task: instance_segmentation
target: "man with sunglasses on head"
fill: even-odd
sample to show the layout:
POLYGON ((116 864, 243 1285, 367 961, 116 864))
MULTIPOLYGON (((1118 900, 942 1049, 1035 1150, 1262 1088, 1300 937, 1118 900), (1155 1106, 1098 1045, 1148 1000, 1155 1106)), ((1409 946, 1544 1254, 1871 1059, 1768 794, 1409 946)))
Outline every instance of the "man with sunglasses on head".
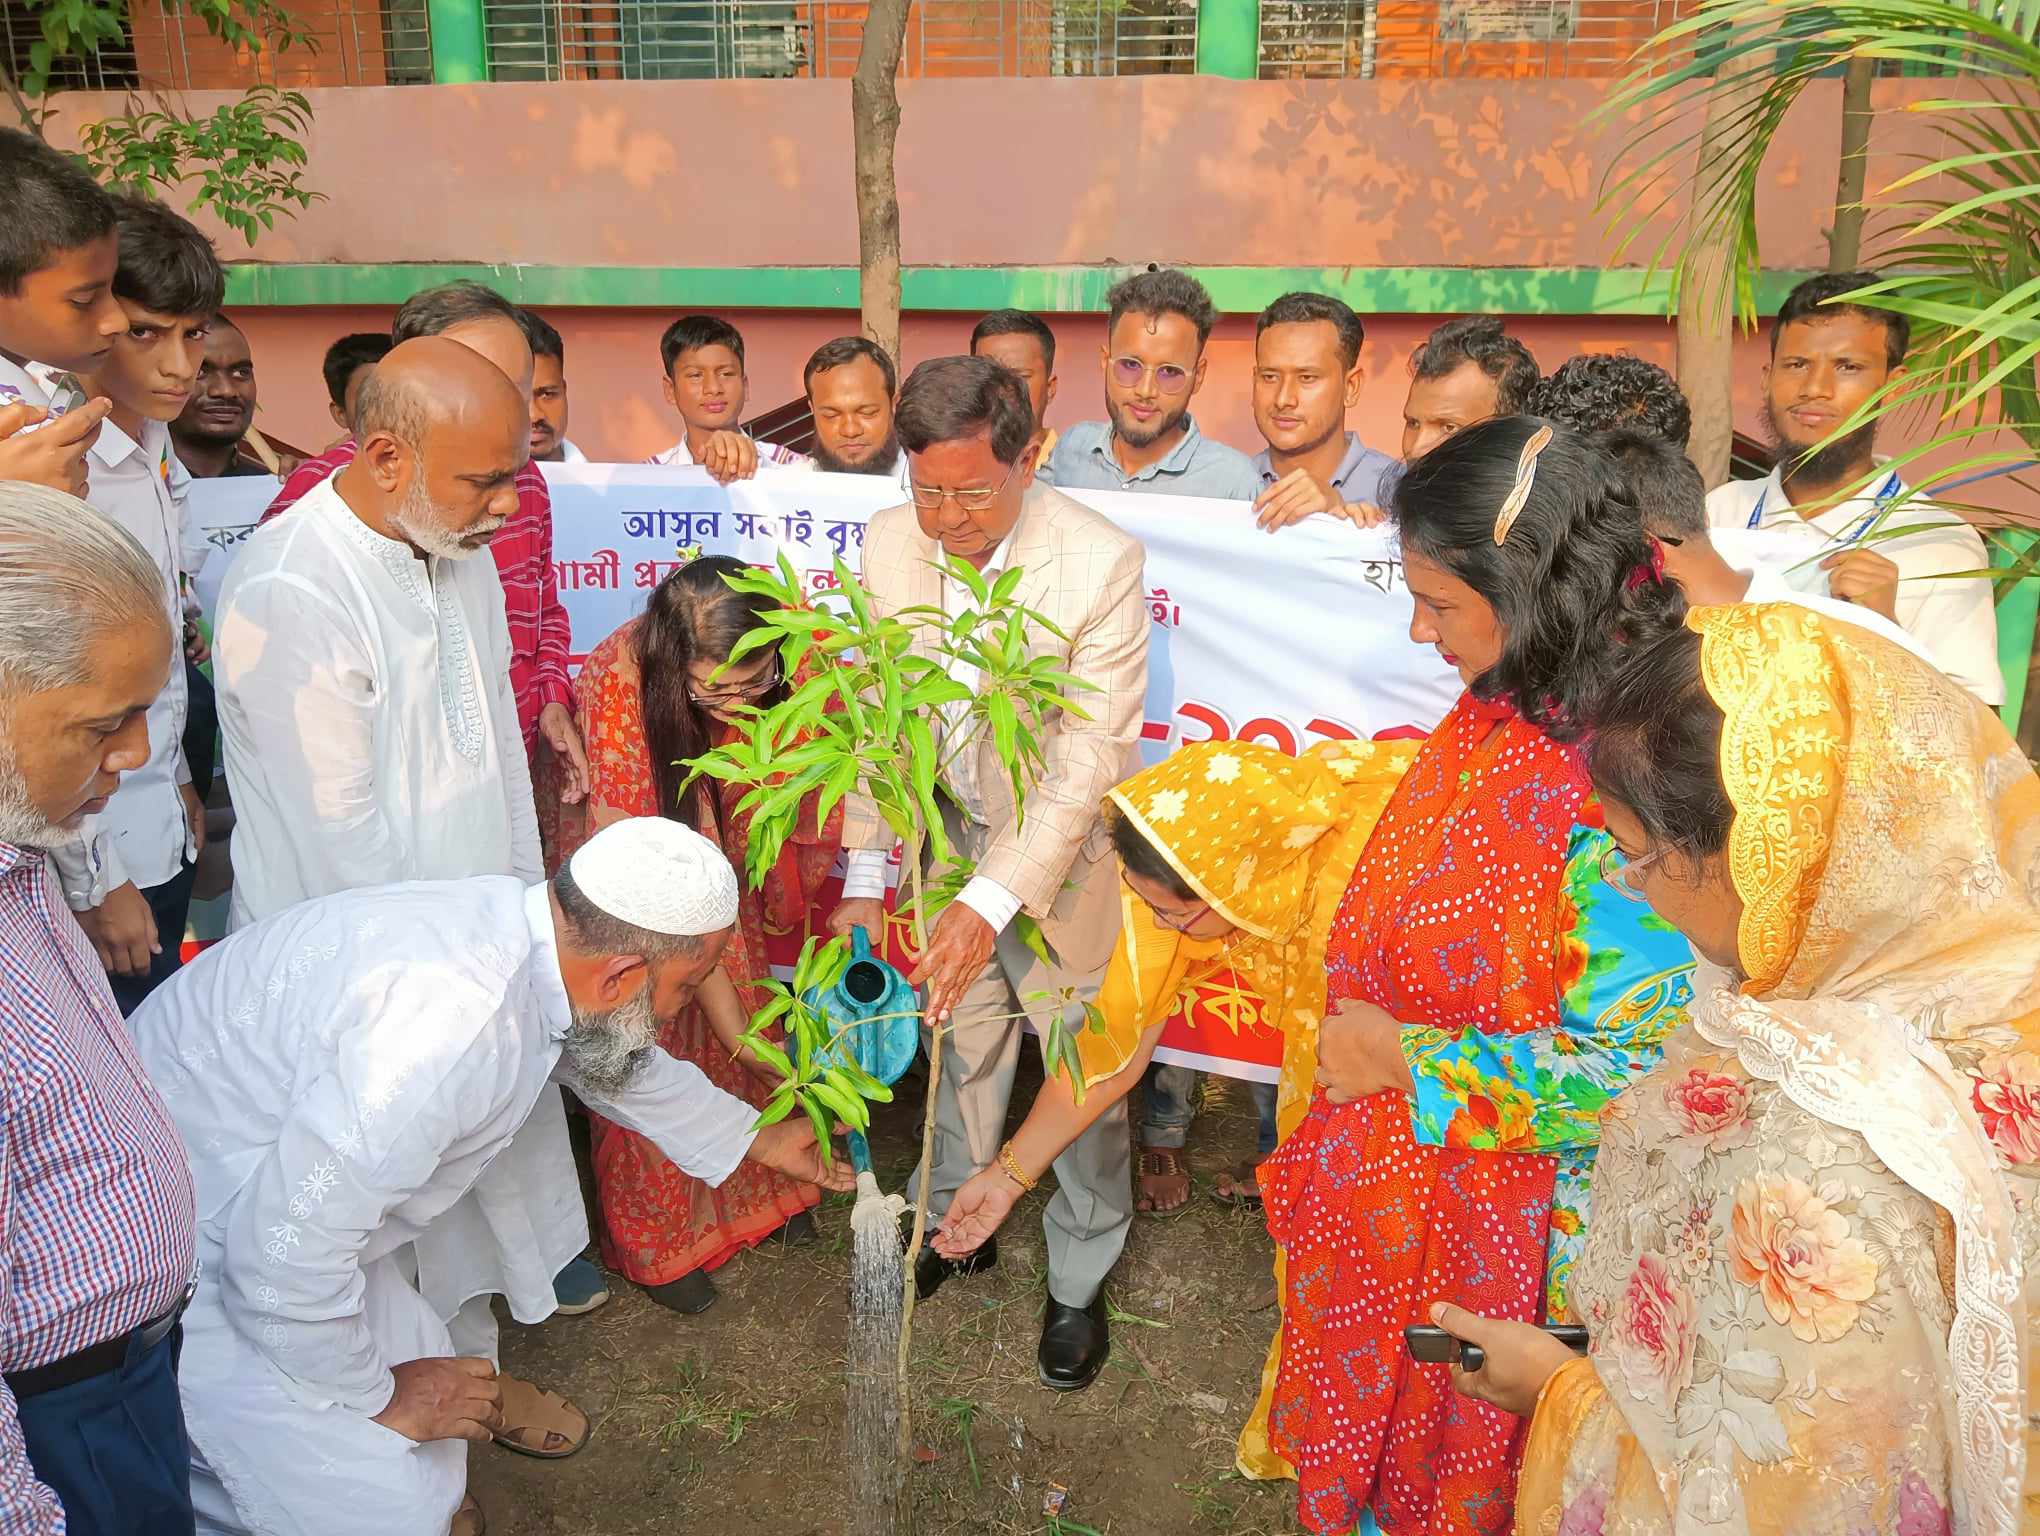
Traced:
POLYGON ((1251 501, 1260 493, 1261 481, 1251 461, 1240 452, 1202 436, 1190 412, 1190 402, 1205 380, 1204 348, 1219 313, 1205 288, 1188 274, 1172 269, 1152 269, 1121 281, 1108 293, 1108 337, 1102 355, 1108 422, 1084 422, 1069 428, 1057 445, 1045 476, 1060 488, 1118 490, 1251 501))
MULTIPOLYGON (((949 357, 920 364, 901 390, 894 423, 909 464, 910 503, 881 511, 868 524, 861 576, 877 614, 940 608, 955 619, 978 605, 943 563, 966 563, 989 583, 1008 573, 1019 583, 1012 596, 1047 622, 1027 628, 1029 654, 1084 683, 1081 711, 1052 711, 1042 725, 1041 769, 1020 803, 990 741, 956 753, 943 770, 949 839, 976 869, 958 897, 942 911, 910 980, 925 987, 927 1024, 945 1028, 932 1157, 917 1178, 927 1181, 930 1216, 940 1218, 963 1183, 996 1165, 1022 1189, 1031 1189, 1049 1170, 1022 1166, 1002 1138, 1010 1099, 1029 999, 1069 989, 1068 1021, 1081 1028, 1081 1003, 1095 995, 1118 934, 1118 872, 1100 814, 1107 791, 1139 766, 1149 631, 1140 543, 1088 508, 1035 482, 1040 428, 1018 375, 985 357, 949 357), (1037 919, 1057 963, 1040 963, 1018 931, 1022 911, 1037 919)), ((1040 1380, 1053 1390, 1078 1391, 1095 1380, 1110 1347, 1101 1285, 1122 1251, 1132 1217, 1129 1144, 1123 1102, 1107 1112, 1053 1161, 1058 1191, 1045 1210, 1049 1296, 1038 1355, 1040 1380)), ((874 803, 853 794, 844 801, 845 895, 829 920, 836 933, 882 930, 886 862, 895 838, 874 803)), ((998 1262, 991 1241, 954 1263, 924 1247, 916 1261, 918 1295, 998 1262)), ((928 723, 939 739, 956 726, 961 704, 933 709, 928 723)), ((951 660, 954 680, 975 691, 978 670, 951 660)))

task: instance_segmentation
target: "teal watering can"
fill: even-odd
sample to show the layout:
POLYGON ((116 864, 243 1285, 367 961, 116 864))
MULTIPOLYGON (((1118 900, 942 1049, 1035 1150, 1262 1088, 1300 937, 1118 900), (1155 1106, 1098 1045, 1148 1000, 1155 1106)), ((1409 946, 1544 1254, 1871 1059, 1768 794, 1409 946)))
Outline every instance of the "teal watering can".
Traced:
MULTIPOLYGON (((834 1044, 822 1052, 822 1065, 852 1063, 886 1086, 898 1081, 912 1063, 919 1046, 918 997, 902 972, 874 953, 866 930, 861 925, 852 929, 852 960, 833 986, 809 988, 801 1000, 816 1016, 825 1020, 834 1044)), ((860 1172, 872 1171, 867 1137, 853 1129, 848 1138, 853 1167, 860 1172)))

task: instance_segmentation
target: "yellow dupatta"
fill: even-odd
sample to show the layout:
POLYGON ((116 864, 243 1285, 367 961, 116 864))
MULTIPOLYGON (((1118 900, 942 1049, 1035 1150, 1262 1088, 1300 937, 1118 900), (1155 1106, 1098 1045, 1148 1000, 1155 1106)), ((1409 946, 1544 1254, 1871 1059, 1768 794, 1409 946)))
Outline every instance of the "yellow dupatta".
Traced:
POLYGON ((1629 1222, 1597 1226, 1574 1279, 1577 1293, 1606 1304, 1593 1355, 1554 1376, 1532 1423, 1518 1494, 1518 1531, 1555 1532, 1582 1503, 1600 1505, 1610 1528, 1654 1530, 1741 1505, 1751 1532, 1784 1531, 1835 1483, 1834 1446, 1854 1443, 1872 1526, 2013 1533, 2040 1516, 2026 1464, 2040 1165, 2040 779, 1990 712, 1938 673, 1871 634, 1788 604, 1695 610, 1703 684, 1724 715, 1719 764, 1734 816, 1725 859, 1744 908, 1737 945, 1743 981, 1706 966, 1697 980, 1693 1034, 1609 1109, 1594 1197, 1629 1210, 1629 1222), (1721 1123, 1697 1123, 1688 1080, 1735 1101, 1728 1065, 1809 1116, 1831 1186, 1785 1185, 1800 1205, 1786 1217, 1737 1193, 1734 1262, 1679 1268, 1678 1244, 1649 1252, 1654 1186, 1690 1147, 1701 1155, 1690 1185, 1666 1185, 1673 1210, 1716 1189, 1771 1191, 1790 1146, 1741 1145, 1721 1123), (1916 1224, 1894 1237, 1842 1202, 1846 1144, 1833 1131, 1859 1136, 1879 1169, 1941 1210, 1955 1237, 1949 1323, 1890 1281, 1909 1245, 1933 1243, 1916 1224), (1952 1406, 1947 1484, 1932 1487, 1863 1400, 1893 1379, 1952 1406), (1681 1326, 1741 1317, 1741 1349, 1712 1380, 1689 1379, 1675 1348, 1650 1352, 1652 1338, 1684 1343, 1679 1327, 1648 1334, 1634 1324, 1646 1303, 1681 1326), (1769 1423, 1774 1378, 1824 1386, 1747 1445, 1705 1433, 1719 1393, 1743 1426, 1769 1423), (1765 1222, 1815 1233, 1793 1249, 1801 1268, 1764 1266, 1765 1222), (1871 1301, 1889 1309, 1872 1334, 1858 1324, 1871 1301), (1679 1078, 1683 1057, 1702 1063, 1693 1079, 1679 1078))
POLYGON ((1122 884, 1122 929, 1096 1001, 1104 1019, 1103 1033, 1082 1032, 1078 1050, 1088 1082, 1124 1071, 1146 1031, 1170 1017, 1193 984, 1228 969, 1263 1001, 1265 1018, 1283 1031, 1284 1061, 1278 1104, 1278 1133, 1286 1136, 1305 1111, 1316 1071, 1315 1042, 1326 996, 1325 953, 1330 927, 1367 837, 1420 743, 1350 741, 1325 743, 1297 758, 1251 742, 1192 743, 1117 787, 1108 798, 1198 896, 1239 931, 1225 941, 1198 941, 1166 927, 1122 884))

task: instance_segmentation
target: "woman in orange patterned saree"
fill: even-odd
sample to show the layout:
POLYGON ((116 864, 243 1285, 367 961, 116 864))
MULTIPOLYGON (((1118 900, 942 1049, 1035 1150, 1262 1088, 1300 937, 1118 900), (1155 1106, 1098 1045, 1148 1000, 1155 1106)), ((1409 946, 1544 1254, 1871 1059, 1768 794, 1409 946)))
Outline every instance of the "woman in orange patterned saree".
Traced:
POLYGON ((1684 601, 1657 573, 1638 518, 1605 460, 1574 433, 1520 416, 1482 423, 1448 440, 1405 470, 1393 497, 1418 641, 1436 644, 1470 688, 1416 757, 1374 830, 1330 929, 1319 1091, 1260 1172, 1271 1233, 1285 1256, 1282 1334, 1255 1417, 1240 1440, 1240 1468, 1255 1477, 1295 1475, 1304 1527, 1323 1536, 1370 1530, 1497 1535, 1507 1528, 1520 1427, 1506 1415, 1454 1395, 1444 1367, 1413 1364, 1401 1334, 1439 1296, 1531 1323, 1566 1313, 1566 1274, 1588 1220, 1584 1191, 1603 1105, 1656 1059, 1659 1039, 1684 1016, 1691 953, 1675 934, 1606 892, 1594 874, 1608 845, 1576 746, 1581 708, 1622 649, 1676 627, 1684 601))
POLYGON ((1518 1495, 1517 1530, 1566 1536, 1716 1530, 1775 1536, 1814 1531, 2011 1536, 2040 1522, 2028 1451, 2034 1290, 2040 1279, 2040 781, 1993 714, 1924 663, 1869 633, 1793 606, 1696 610, 1687 631, 1645 647, 1597 707, 1591 767, 1619 845, 1608 876, 1684 930, 1702 956, 1693 1021, 1668 1043, 1664 1062, 1608 1109, 1594 1199, 1622 1219, 1595 1224, 1573 1281, 1592 1347, 1580 1360, 1535 1331, 1443 1308, 1437 1321, 1488 1351, 1462 1388, 1532 1420, 1518 1495))
MULTIPOLYGON (((633 816, 671 815, 718 841, 737 870, 743 871, 749 817, 735 808, 745 791, 704 780, 681 797, 686 761, 723 742, 742 706, 768 707, 785 695, 776 650, 754 653, 718 676, 737 639, 754 627, 765 600, 734 593, 722 578, 747 569, 734 559, 709 556, 684 565, 655 588, 643 616, 624 625, 592 651, 576 681, 578 713, 587 748, 591 785, 582 815, 562 818, 562 858, 607 822, 633 816)), ((682 1173, 646 1139, 591 1114, 592 1150, 602 1215, 601 1248, 605 1264, 645 1288, 653 1299, 681 1313, 700 1312, 716 1298, 707 1272, 791 1222, 810 1231, 818 1190, 748 1161, 714 1189, 682 1173)), ((672 1056, 695 1063, 718 1087, 762 1106, 776 1078, 738 1051, 738 1037, 763 1000, 751 982, 767 974, 766 935, 805 923, 811 897, 835 860, 840 838, 840 810, 819 827, 806 812, 762 890, 743 890, 738 923, 718 970, 658 1042, 672 1056)))

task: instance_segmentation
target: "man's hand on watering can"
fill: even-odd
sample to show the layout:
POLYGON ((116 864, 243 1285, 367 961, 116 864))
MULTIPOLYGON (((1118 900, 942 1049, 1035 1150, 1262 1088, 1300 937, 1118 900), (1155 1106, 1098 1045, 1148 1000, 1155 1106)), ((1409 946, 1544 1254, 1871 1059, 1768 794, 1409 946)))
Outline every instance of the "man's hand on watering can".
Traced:
POLYGON ((756 1135, 747 1155, 750 1160, 775 1169, 800 1182, 812 1183, 841 1193, 855 1190, 855 1174, 847 1158, 838 1151, 831 1164, 825 1166, 810 1123, 803 1119, 788 1119, 762 1129, 756 1135))
POLYGON ((964 1183, 953 1198, 931 1245, 944 1258, 961 1259, 981 1246, 997 1230, 1023 1191, 996 1163, 964 1183))
POLYGON ((875 898, 850 898, 840 901, 829 915, 828 926, 834 936, 848 942, 854 928, 863 927, 876 947, 885 932, 886 916, 883 902, 875 898))
POLYGON ((994 953, 996 934, 988 922, 961 900, 950 903, 938 920, 925 951, 908 981, 926 988, 925 1021, 935 1028, 945 1024, 969 987, 977 980, 994 953))

